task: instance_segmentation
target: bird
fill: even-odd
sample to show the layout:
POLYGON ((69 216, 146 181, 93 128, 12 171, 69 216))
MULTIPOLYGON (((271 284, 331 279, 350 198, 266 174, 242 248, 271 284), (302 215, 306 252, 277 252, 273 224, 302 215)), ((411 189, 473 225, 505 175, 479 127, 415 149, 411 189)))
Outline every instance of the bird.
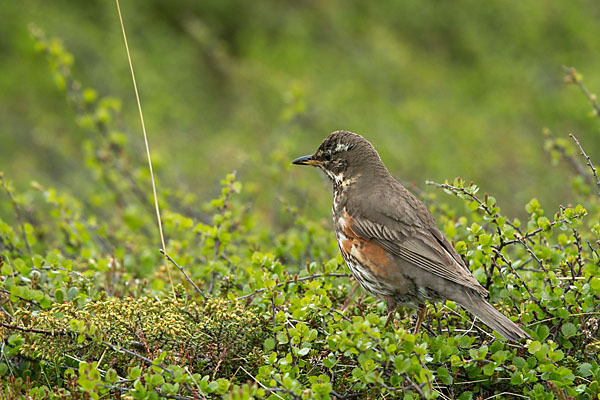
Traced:
POLYGON ((360 135, 346 131, 335 131, 324 140, 313 154, 297 158, 291 164, 319 167, 329 178, 333 186, 333 200, 332 211, 336 238, 341 254, 354 278, 365 291, 386 303, 388 315, 385 327, 392 321, 399 306, 419 310, 415 330, 417 332, 425 316, 427 303, 451 300, 459 304, 506 339, 514 341, 530 337, 525 331, 485 300, 489 292, 477 281, 449 241, 437 228, 435 218, 423 203, 390 174, 373 145, 360 135))

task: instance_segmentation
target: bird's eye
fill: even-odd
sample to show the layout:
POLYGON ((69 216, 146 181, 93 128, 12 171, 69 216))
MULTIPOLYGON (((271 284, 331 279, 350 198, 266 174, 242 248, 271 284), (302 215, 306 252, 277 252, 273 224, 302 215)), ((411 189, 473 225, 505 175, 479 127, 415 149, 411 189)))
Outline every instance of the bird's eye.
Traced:
POLYGON ((327 152, 325 153, 324 154, 324 158, 326 161, 330 161, 331 159, 331 153, 327 152))

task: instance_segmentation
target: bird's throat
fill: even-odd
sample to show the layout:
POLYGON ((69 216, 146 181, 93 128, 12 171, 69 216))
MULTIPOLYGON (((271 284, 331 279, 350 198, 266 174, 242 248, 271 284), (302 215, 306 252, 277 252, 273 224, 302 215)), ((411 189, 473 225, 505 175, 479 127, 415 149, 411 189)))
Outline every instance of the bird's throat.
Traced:
POLYGON ((341 174, 336 176, 332 174, 329 175, 331 179, 333 187, 333 211, 335 215, 336 211, 342 207, 348 191, 354 186, 360 177, 360 175, 357 175, 350 178, 345 177, 341 174))

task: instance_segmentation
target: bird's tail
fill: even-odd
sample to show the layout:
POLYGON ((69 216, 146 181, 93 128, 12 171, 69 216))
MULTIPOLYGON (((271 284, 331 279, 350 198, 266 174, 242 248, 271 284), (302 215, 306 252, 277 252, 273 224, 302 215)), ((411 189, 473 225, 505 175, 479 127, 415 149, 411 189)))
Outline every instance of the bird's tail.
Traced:
POLYGON ((469 296, 469 300, 464 302, 458 301, 461 305, 473 314, 489 327, 504 337, 510 340, 517 341, 523 338, 531 338, 526 332, 507 317, 497 310, 482 297, 474 294, 475 295, 469 296))

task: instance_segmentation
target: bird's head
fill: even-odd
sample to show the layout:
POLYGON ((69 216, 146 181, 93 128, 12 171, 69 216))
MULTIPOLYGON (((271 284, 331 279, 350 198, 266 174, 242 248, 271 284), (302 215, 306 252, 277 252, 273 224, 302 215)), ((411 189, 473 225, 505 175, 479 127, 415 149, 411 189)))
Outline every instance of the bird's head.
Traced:
POLYGON ((350 180, 355 180, 366 172, 377 171, 384 167, 377 152, 371 144, 360 135, 346 131, 337 131, 330 134, 321 144, 314 154, 305 156, 295 159, 292 163, 298 165, 310 165, 318 167, 324 171, 333 183, 340 183, 350 180))

